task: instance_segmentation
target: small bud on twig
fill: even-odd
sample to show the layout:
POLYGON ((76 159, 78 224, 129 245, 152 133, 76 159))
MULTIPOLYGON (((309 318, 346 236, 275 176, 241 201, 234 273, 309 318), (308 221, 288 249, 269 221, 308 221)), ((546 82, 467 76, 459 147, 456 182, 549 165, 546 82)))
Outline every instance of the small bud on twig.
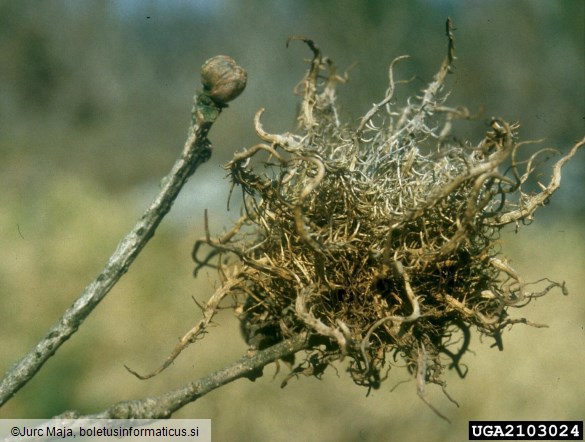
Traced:
POLYGON ((207 60, 203 65, 201 70, 201 74, 204 90, 215 103, 219 105, 224 105, 228 102, 233 100, 239 96, 245 88, 247 79, 247 74, 245 70, 236 64, 235 60, 228 56, 222 55, 218 55, 207 60))

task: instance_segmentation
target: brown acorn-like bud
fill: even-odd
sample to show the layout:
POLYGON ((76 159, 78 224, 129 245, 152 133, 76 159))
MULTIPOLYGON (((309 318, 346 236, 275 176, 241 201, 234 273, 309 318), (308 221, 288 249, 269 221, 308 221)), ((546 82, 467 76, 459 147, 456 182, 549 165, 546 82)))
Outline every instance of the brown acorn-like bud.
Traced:
POLYGON ((201 74, 204 90, 214 102, 220 105, 224 105, 228 102, 233 100, 240 95, 245 88, 247 79, 247 73, 242 67, 238 66, 231 57, 223 55, 218 55, 207 60, 203 65, 201 70, 201 74))

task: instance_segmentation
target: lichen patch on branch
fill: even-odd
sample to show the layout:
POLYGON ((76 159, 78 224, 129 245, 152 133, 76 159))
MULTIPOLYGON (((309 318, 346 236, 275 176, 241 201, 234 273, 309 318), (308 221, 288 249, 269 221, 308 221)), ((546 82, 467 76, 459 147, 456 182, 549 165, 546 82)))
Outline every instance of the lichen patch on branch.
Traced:
MULTIPOLYGON (((524 281, 502 255, 498 245, 500 228, 528 221, 560 185, 561 166, 585 144, 584 138, 552 168, 552 180, 536 194, 523 190, 541 153, 536 153, 526 161, 518 161, 518 152, 526 143, 518 142, 518 125, 494 117, 480 143, 459 140, 451 133, 453 119, 471 119, 468 109, 445 105, 444 84, 455 58, 451 22, 447 23, 448 52, 434 80, 416 96, 399 105, 394 100, 396 68, 407 56, 397 57, 390 65, 386 95, 354 125, 343 122, 336 100, 337 86, 347 80, 310 38, 292 37, 307 44, 313 55, 309 68, 298 90, 302 99, 296 132, 272 134, 261 125, 262 109, 256 114, 255 127, 261 142, 236 154, 226 166, 234 187, 242 190, 244 211, 236 225, 220 239, 213 239, 207 227, 207 237, 196 244, 194 256, 200 267, 215 262, 224 278, 222 297, 231 296, 246 339, 252 349, 263 349, 305 332, 312 338, 306 356, 294 366, 289 377, 302 373, 319 377, 331 363, 347 357, 350 375, 357 384, 377 389, 391 367, 403 364, 417 381, 417 392, 423 397, 426 383, 444 385, 442 374, 447 367, 456 369, 462 377, 466 374, 460 360, 468 349, 470 332, 476 331, 493 339, 501 349, 503 330, 516 323, 532 324, 511 314, 509 309, 522 306, 558 286, 566 293, 564 285, 552 281, 538 291, 524 281), (205 243, 213 250, 205 259, 197 255, 205 243)), ((211 302, 212 314, 218 306, 211 302)))

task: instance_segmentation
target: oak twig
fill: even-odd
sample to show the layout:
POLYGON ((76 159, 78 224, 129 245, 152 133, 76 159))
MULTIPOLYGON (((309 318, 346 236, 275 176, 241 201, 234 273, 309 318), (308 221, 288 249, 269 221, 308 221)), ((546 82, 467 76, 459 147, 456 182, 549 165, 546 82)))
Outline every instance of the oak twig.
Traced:
POLYGON ((6 402, 36 374, 44 364, 59 348, 67 340, 75 333, 83 322, 123 275, 146 244, 154 234, 156 229, 164 217, 169 211, 175 199, 188 179, 200 165, 208 160, 211 154, 211 144, 207 138, 208 131, 221 112, 222 105, 214 103, 205 93, 196 95, 193 110, 193 123, 189 130, 187 139, 183 151, 168 175, 161 181, 161 190, 130 232, 121 240, 102 272, 87 286, 79 297, 65 312, 59 320, 28 354, 14 364, 7 372, 0 383, 0 407, 6 402))
POLYGON ((170 391, 160 396, 116 403, 102 412, 92 415, 82 416, 78 413, 70 411, 65 413, 57 418, 112 419, 147 419, 168 418, 176 411, 189 403, 193 402, 208 393, 220 387, 243 377, 248 377, 251 373, 261 369, 268 364, 309 347, 307 332, 303 332, 293 337, 253 354, 243 356, 233 364, 216 371, 201 379, 189 383, 175 390, 170 391))

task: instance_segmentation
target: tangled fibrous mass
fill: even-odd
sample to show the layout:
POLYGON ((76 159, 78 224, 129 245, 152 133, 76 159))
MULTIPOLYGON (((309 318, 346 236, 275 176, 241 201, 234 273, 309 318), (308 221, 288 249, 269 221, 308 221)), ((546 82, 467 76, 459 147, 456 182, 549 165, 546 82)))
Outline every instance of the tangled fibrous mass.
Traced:
POLYGON ((342 122, 336 100, 336 87, 347 80, 309 38, 292 37, 309 45, 313 56, 307 73, 298 89, 302 99, 298 130, 294 133, 270 134, 261 126, 262 109, 256 114, 255 127, 261 142, 237 154, 226 166, 234 187, 243 190, 243 215, 230 231, 214 240, 210 233, 195 245, 194 256, 199 268, 217 263, 223 283, 204 308, 204 318, 182 340, 183 347, 201 337, 223 298, 230 297, 250 348, 263 349, 302 332, 310 336, 305 357, 297 360, 287 379, 299 373, 318 376, 333 362, 347 357, 349 374, 357 384, 377 389, 391 367, 403 364, 416 379, 421 396, 426 383, 444 384, 442 374, 446 366, 466 374, 460 358, 467 352, 471 330, 492 338, 501 349, 503 330, 515 323, 538 325, 510 315, 510 308, 521 307, 557 286, 566 294, 566 286, 544 279, 539 290, 533 290, 501 255, 497 240, 503 226, 528 222, 560 185, 560 169, 585 142, 585 138, 552 167, 551 181, 534 193, 523 190, 542 155, 552 150, 543 149, 521 161, 517 152, 525 143, 517 142, 517 126, 498 118, 491 119, 488 131, 478 144, 457 140, 451 133, 453 119, 471 119, 466 108, 446 106, 443 85, 454 59, 453 37, 447 24, 448 53, 432 82, 417 96, 400 106, 393 102, 395 65, 407 57, 397 57, 389 67, 389 84, 384 98, 362 117, 356 127, 342 122), (202 258, 202 245, 211 246, 213 252, 202 258))

